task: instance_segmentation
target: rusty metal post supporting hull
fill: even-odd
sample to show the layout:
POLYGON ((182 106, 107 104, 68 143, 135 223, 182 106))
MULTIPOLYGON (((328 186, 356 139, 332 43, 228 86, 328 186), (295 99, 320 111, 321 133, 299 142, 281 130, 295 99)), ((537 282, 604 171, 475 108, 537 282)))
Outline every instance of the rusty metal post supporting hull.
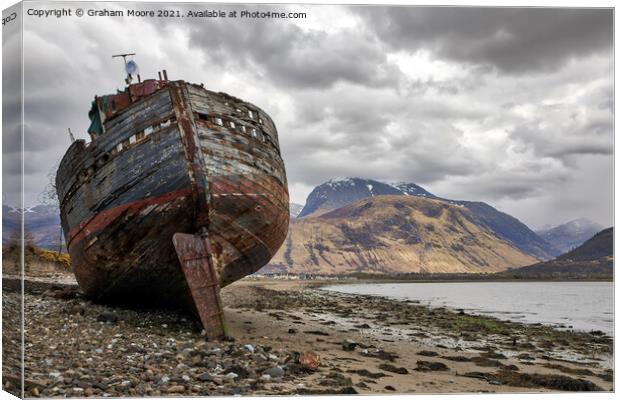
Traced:
POLYGON ((173 242, 197 312, 209 340, 224 338, 226 331, 220 293, 219 277, 214 267, 209 239, 206 232, 200 235, 177 233, 173 235, 173 242))

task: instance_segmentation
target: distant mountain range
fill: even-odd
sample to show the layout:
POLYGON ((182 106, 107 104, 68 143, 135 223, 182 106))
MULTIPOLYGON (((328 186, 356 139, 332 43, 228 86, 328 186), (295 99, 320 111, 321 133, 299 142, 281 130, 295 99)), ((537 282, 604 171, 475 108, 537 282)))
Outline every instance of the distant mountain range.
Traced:
POLYGON ((433 272, 493 272, 537 262, 536 258, 523 252, 496 234, 467 207, 438 199, 398 195, 385 195, 358 200, 337 209, 320 214, 296 219, 291 222, 286 242, 267 267, 263 268, 262 273, 279 272, 318 274, 345 274, 359 272, 374 273, 433 272))
POLYGON ((445 199, 438 197, 416 184, 403 182, 391 184, 370 179, 354 178, 347 178, 342 180, 331 180, 316 187, 309 195, 303 210, 299 214, 298 218, 317 216, 364 198, 385 195, 396 195, 417 197, 440 200, 453 205, 463 206, 470 210, 480 223, 493 232, 500 238, 510 243, 523 252, 536 258, 544 260, 549 259, 561 253, 561 251, 557 249, 538 235, 517 219, 482 202, 445 199))
MULTIPOLYGON (((441 198, 413 183, 387 183, 369 179, 349 178, 341 180, 332 180, 316 187, 309 195, 305 206, 290 202, 291 222, 288 239, 265 270, 314 273, 380 272, 492 272, 532 264, 539 265, 536 260, 548 260, 566 250, 577 247, 600 229, 598 225, 582 218, 561 225, 540 230, 540 236, 515 218, 485 203, 441 198)), ((55 206, 38 205, 23 210, 27 235, 35 246, 57 250, 61 236, 59 212, 55 206)), ((19 229, 20 211, 3 204, 3 244, 9 242, 19 229)))
POLYGON ((531 278, 602 278, 613 279, 613 227, 599 232, 576 248, 557 257, 556 259, 504 272, 502 274, 510 277, 531 278))
POLYGON ((589 239, 605 227, 585 218, 579 218, 560 225, 555 227, 549 227, 545 229, 536 230, 536 233, 556 248, 563 253, 567 252, 579 246, 589 239))
POLYGON ((289 202, 289 207, 290 217, 293 218, 297 218, 300 213, 304 207, 305 206, 295 203, 291 202, 290 204, 289 202))
MULTIPOLYGON (((24 209, 24 220, 26 236, 36 246, 54 250, 58 250, 59 242, 61 238, 60 215, 58 208, 53 206, 40 204, 29 208, 24 209)), ((20 210, 16 208, 3 204, 2 224, 3 236, 2 234, 3 244, 8 243, 12 238, 19 237, 21 214, 20 210)))

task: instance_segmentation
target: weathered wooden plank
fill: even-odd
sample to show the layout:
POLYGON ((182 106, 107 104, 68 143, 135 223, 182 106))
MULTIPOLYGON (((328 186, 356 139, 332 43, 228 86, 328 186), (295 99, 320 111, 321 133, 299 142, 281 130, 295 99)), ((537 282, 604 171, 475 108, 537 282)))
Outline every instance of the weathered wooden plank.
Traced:
POLYGON ((95 212, 102 211, 108 207, 112 207, 146 197, 155 197, 188 186, 189 181, 184 160, 183 150, 179 137, 178 131, 173 127, 167 132, 162 132, 160 139, 151 143, 139 144, 119 154, 95 171, 89 183, 85 183, 75 194, 72 201, 74 206, 71 211, 67 212, 67 218, 71 225, 75 225, 95 212))

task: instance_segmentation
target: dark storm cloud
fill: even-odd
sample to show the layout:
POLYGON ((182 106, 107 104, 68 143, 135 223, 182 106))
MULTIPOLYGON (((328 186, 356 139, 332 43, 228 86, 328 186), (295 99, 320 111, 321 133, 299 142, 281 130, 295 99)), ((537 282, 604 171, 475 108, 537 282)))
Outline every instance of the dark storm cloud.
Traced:
MULTIPOLYGON (((490 198, 494 201, 501 199, 508 198, 516 200, 520 200, 535 196, 541 193, 544 189, 539 185, 538 179, 518 179, 514 176, 504 177, 506 179, 498 180, 496 175, 491 177, 476 180, 474 189, 470 191, 474 198, 490 198)), ((463 186, 461 189, 465 189, 463 186)))
POLYGON ((444 7, 427 8, 423 7, 352 7, 353 11, 358 13, 366 19, 368 26, 392 48, 412 50, 420 48, 429 49, 441 57, 474 64, 488 64, 506 72, 517 73, 532 71, 549 71, 560 67, 570 59, 602 51, 610 53, 612 49, 613 29, 613 13, 611 9, 506 8, 444 7))
POLYGON ((564 157, 570 155, 613 155, 613 149, 610 143, 585 143, 577 142, 575 143, 566 143, 561 145, 555 150, 548 153, 549 156, 556 157, 564 157))

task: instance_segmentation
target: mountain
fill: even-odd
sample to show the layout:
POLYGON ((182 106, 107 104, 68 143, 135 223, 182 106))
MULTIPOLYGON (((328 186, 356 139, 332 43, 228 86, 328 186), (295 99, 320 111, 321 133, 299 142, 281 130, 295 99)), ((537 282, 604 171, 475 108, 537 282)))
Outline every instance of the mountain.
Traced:
POLYGON ((573 220, 555 227, 550 227, 536 231, 536 233, 563 253, 572 250, 580 245, 604 228, 603 226, 585 218, 582 218, 573 220))
POLYGON ((343 206, 364 198, 382 195, 415 195, 425 197, 435 198, 435 196, 415 184, 407 184, 403 183, 394 185, 388 184, 374 180, 358 178, 346 178, 342 180, 331 180, 314 188, 307 198, 306 203, 302 211, 298 214, 298 219, 312 215, 317 215, 343 206), (398 185, 404 186, 402 190, 398 185))
POLYGON ((289 207, 290 217, 293 218, 297 218, 304 206, 296 203, 291 202, 290 204, 289 202, 289 207))
POLYGON ((556 258, 556 260, 565 261, 588 261, 600 259, 600 258, 613 257, 613 227, 610 227, 599 232, 585 242, 580 246, 556 258))
POLYGON ((311 216, 317 216, 361 199, 382 195, 393 195, 410 196, 442 200, 448 203, 466 207, 477 217, 480 223, 484 225, 502 239, 528 254, 543 260, 549 259, 561 253, 516 218, 500 211, 485 203, 481 202, 445 199, 434 195, 418 185, 411 183, 399 183, 389 184, 370 179, 354 178, 348 178, 341 180, 331 180, 314 188, 308 197, 304 208, 297 218, 305 218, 311 216))
MULTIPOLYGON (((60 213, 57 207, 49 205, 40 204, 35 206, 23 209, 23 213, 26 236, 35 246, 57 250, 61 236, 60 213)), ((3 244, 7 243, 19 233, 22 210, 7 205, 3 205, 2 223, 3 239, 3 244)))
POLYGON ((499 237, 476 217, 468 208, 442 200, 398 194, 361 199, 326 213, 294 220, 291 224, 285 244, 261 273, 280 272, 322 274, 344 274, 358 272, 377 273, 424 272, 494 272, 535 262, 535 258, 521 251, 499 237))
POLYGON ((609 279, 613 278, 613 226, 597 233, 592 237, 576 248, 559 256, 555 259, 508 271, 502 274, 513 277, 526 278, 602 278, 609 279))
POLYGON ((542 260, 547 260, 560 253, 558 250, 530 229, 516 218, 506 213, 502 212, 483 202, 465 201, 456 201, 456 204, 464 206, 474 213, 479 220, 500 237, 509 242, 524 252, 542 260))

